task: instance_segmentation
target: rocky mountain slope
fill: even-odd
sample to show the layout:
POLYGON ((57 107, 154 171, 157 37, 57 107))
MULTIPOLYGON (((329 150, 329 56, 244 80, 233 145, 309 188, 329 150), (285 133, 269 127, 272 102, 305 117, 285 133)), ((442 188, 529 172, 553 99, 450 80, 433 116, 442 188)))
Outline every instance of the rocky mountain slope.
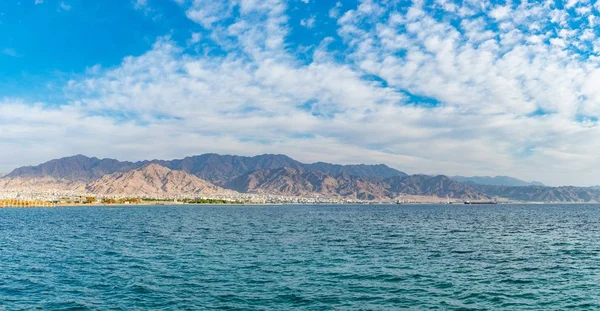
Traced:
POLYGON ((578 187, 566 186, 560 187, 524 186, 509 187, 501 186, 495 186, 479 185, 473 187, 489 195, 495 197, 507 198, 513 200, 535 202, 600 202, 600 189, 595 189, 592 187, 578 187))
POLYGON ((120 172, 106 175, 97 180, 92 182, 85 187, 87 191, 94 194, 108 196, 142 196, 155 198, 169 196, 182 196, 219 195, 230 194, 232 191, 223 189, 211 183, 201 179, 195 176, 182 171, 175 171, 157 164, 150 164, 144 167, 124 172, 120 172))
POLYGON ((270 170, 260 170, 245 174, 233 179, 225 184, 224 187, 241 192, 282 195, 289 196, 319 196, 366 200, 389 200, 389 195, 382 185, 364 178, 348 175, 350 174, 340 174, 336 176, 329 175, 318 171, 304 171, 291 168, 278 168, 270 170))
POLYGON ((384 179, 372 179, 353 176, 347 174, 331 175, 318 172, 304 171, 286 168, 270 170, 259 170, 245 174, 224 184, 223 187, 233 189, 239 192, 262 193, 295 196, 316 196, 314 195, 381 201, 394 201, 405 195, 412 195, 429 196, 474 201, 501 199, 531 202, 600 202, 600 188, 571 187, 521 186, 499 186, 462 183, 443 175, 433 176, 423 175, 397 176, 384 179))
POLYGON ((471 177, 459 176, 451 176, 450 178, 459 182, 469 184, 481 185, 504 186, 544 186, 544 184, 537 182, 529 182, 507 176, 475 176, 471 177))
POLYGON ((424 175, 398 176, 380 180, 374 180, 350 175, 343 173, 336 176, 312 171, 303 171, 287 168, 255 171, 236 178, 225 184, 224 187, 233 189, 239 192, 262 193, 295 196, 313 196, 317 195, 368 200, 388 201, 393 200, 403 195, 416 195, 446 197, 467 200, 473 200, 490 199, 487 195, 475 189, 468 185, 464 185, 452 180, 445 176, 430 176, 424 175))
POLYGON ((112 159, 99 159, 94 157, 90 158, 82 155, 52 160, 36 166, 28 166, 15 169, 5 177, 12 178, 43 178, 50 177, 58 180, 81 181, 89 181, 97 179, 105 175, 120 171, 126 171, 140 167, 144 164, 140 163, 124 162, 112 159))
POLYGON ((0 190, 8 190, 31 193, 32 192, 65 191, 70 191, 81 192, 85 191, 86 183, 79 181, 61 180, 51 177, 35 177, 31 178, 25 177, 6 177, 4 178, 0 178, 0 190))
POLYGON ((382 164, 372 165, 366 165, 362 164, 356 165, 340 165, 321 162, 310 164, 305 164, 302 169, 309 171, 319 171, 326 174, 335 175, 346 174, 348 175, 366 178, 376 178, 383 179, 398 176, 405 177, 407 174, 382 164))
POLYGON ((155 161, 158 163, 172 169, 184 171, 219 185, 223 184, 233 178, 252 171, 263 169, 270 169, 286 167, 301 169, 303 164, 284 155, 260 155, 252 157, 247 157, 231 155, 203 154, 203 155, 188 157, 180 160, 164 161, 155 161))
POLYGON ((475 183, 472 178, 460 183, 457 177, 418 175, 408 175, 384 165, 338 165, 326 163, 303 164, 284 155, 264 155, 249 157, 208 154, 167 161, 158 160, 135 162, 123 162, 111 159, 88 158, 82 155, 50 161, 36 166, 19 168, 0 179, 0 190, 22 191, 45 191, 60 190, 119 196, 146 196, 150 197, 215 195, 238 192, 290 196, 302 196, 384 201, 394 201, 403 196, 428 196, 466 200, 490 200, 494 198, 535 202, 600 202, 600 187, 550 187, 533 185, 508 177, 486 178, 476 181, 493 185, 475 183))
POLYGON ((441 175, 436 176, 420 175, 414 175, 405 177, 394 177, 384 180, 390 192, 399 194, 421 195, 425 195, 441 197, 447 197, 465 200, 486 200, 491 197, 481 191, 476 189, 469 185, 460 183, 445 176, 441 175))
POLYGON ((89 182, 108 174, 119 172, 124 172, 142 167, 152 163, 159 164, 170 169, 184 171, 215 184, 221 185, 234 178, 253 171, 286 167, 299 170, 310 171, 317 171, 327 174, 337 175, 343 173, 355 176, 370 178, 387 178, 393 176, 406 176, 406 174, 384 165, 339 165, 320 162, 312 164, 304 164, 284 155, 272 155, 268 154, 249 157, 230 155, 205 154, 176 160, 158 160, 134 162, 120 161, 112 159, 105 159, 91 158, 81 155, 52 160, 36 166, 29 166, 15 169, 7 177, 14 177, 35 178, 50 177, 60 180, 82 181, 89 182))

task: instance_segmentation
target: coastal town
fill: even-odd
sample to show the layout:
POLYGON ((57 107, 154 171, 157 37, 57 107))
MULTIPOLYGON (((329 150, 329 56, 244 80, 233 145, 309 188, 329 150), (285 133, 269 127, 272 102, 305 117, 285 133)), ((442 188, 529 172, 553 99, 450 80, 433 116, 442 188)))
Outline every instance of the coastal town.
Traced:
POLYGON ((237 193, 228 195, 208 196, 197 197, 188 195, 148 196, 139 197, 122 195, 110 195, 98 196, 91 193, 61 190, 55 190, 39 191, 33 192, 29 189, 13 189, 11 190, 0 190, 0 206, 5 207, 22 207, 78 205, 109 205, 113 204, 126 205, 155 204, 167 204, 171 205, 184 204, 357 204, 374 203, 369 201, 338 198, 316 197, 284 196, 279 195, 257 194, 237 193), (203 203, 193 203, 195 202, 205 202, 203 203))
POLYGON ((0 178, 0 199, 12 202, 48 202, 59 205, 156 204, 380 204, 416 204, 423 203, 446 204, 487 202, 500 203, 535 203, 544 202, 573 203, 600 202, 600 187, 552 187, 507 177, 487 178, 450 177, 443 175, 407 174, 384 165, 341 165, 325 163, 305 164, 283 155, 272 155, 268 154, 249 157, 212 154, 204 154, 179 160, 130 162, 107 159, 92 158, 79 155, 52 160, 35 166, 20 167, 0 178))
POLYGON ((48 207, 82 205, 172 205, 195 204, 305 204, 372 204, 375 202, 360 200, 323 198, 315 197, 291 197, 272 195, 262 195, 252 194, 230 197, 210 197, 188 198, 184 197, 170 198, 126 197, 99 197, 73 194, 69 195, 42 195, 42 194, 27 196, 16 193, 0 193, 0 207, 48 207))

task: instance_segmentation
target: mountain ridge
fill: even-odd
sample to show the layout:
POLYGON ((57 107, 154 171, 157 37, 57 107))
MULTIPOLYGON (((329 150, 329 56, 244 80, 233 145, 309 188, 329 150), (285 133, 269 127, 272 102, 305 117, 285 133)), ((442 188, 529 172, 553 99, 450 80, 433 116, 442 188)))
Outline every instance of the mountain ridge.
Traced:
POLYGON ((354 176, 344 173, 334 176, 318 171, 304 171, 286 167, 268 170, 259 170, 248 173, 233 179, 223 186, 239 192, 268 194, 302 196, 311 196, 320 195, 328 197, 336 197, 363 200, 390 200, 386 190, 375 182, 361 177, 354 176))
POLYGON ((370 165, 361 164, 349 165, 342 165, 320 162, 309 164, 302 163, 282 154, 264 154, 251 157, 232 155, 221 155, 213 153, 209 153, 173 160, 147 160, 134 162, 117 160, 108 158, 102 159, 80 155, 51 160, 35 166, 28 166, 17 168, 4 177, 52 177, 59 180, 84 181, 88 182, 99 178, 107 174, 126 171, 142 167, 151 163, 156 163, 168 168, 186 172, 216 184, 221 185, 233 178, 255 170, 264 169, 271 169, 285 167, 313 171, 319 171, 329 174, 347 173, 361 177, 375 178, 395 176, 406 176, 406 173, 391 168, 384 164, 370 165))
POLYGON ((175 160, 150 160, 134 162, 92 158, 81 155, 52 160, 39 165, 18 168, 0 179, 0 190, 27 191, 44 190, 84 191, 94 194, 107 196, 111 195, 154 196, 168 196, 231 195, 250 194, 298 197, 321 197, 370 201, 392 202, 401 200, 404 196, 422 196, 470 201, 498 199, 533 202, 600 202, 600 187, 550 187, 531 184, 509 177, 499 175, 500 181, 517 182, 517 185, 489 185, 457 181, 455 176, 414 174, 409 175, 384 165, 342 165, 320 162, 305 164, 284 155, 261 155, 250 157, 209 153, 175 160))
POLYGON ((142 167, 125 172, 118 172, 106 175, 90 183, 86 186, 86 190, 96 195, 113 196, 135 196, 152 197, 179 196, 192 195, 196 196, 203 195, 221 195, 228 194, 230 191, 221 188, 186 172, 173 170, 155 163, 151 163, 142 167))
POLYGON ((35 166, 27 166, 16 168, 2 178, 26 177, 30 178, 51 177, 59 180, 82 181, 90 181, 118 171, 125 171, 137 168, 141 166, 140 162, 119 161, 114 159, 105 158, 101 159, 94 157, 89 157, 80 154, 69 157, 66 157, 58 159, 54 159, 35 166))
POLYGON ((452 179, 444 175, 431 176, 427 175, 418 174, 416 175, 412 175, 402 178, 394 177, 384 180, 389 186, 390 190, 398 193, 402 193, 412 195, 430 195, 440 197, 446 197, 467 200, 486 200, 492 198, 483 192, 474 188, 469 185, 463 184, 452 179))
POLYGON ((506 186, 545 186, 544 184, 536 181, 530 182, 525 181, 515 178, 508 176, 473 176, 469 177, 463 176, 450 176, 450 178, 462 183, 466 183, 480 185, 506 186))

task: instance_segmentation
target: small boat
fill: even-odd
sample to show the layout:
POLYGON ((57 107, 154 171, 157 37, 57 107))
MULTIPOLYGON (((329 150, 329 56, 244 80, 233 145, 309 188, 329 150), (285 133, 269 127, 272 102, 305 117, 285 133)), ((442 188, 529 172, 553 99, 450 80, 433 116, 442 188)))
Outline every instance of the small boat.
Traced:
POLYGON ((497 202, 495 201, 476 201, 472 202, 470 201, 465 201, 464 204, 472 205, 476 205, 491 204, 497 204, 497 202))

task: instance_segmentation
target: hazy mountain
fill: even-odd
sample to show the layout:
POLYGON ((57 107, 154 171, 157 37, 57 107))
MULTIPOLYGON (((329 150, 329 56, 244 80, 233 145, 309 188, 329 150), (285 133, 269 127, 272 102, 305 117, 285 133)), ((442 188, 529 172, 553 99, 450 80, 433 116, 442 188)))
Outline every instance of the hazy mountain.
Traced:
POLYGON ((212 194, 222 193, 225 188, 243 192, 291 196, 316 196, 368 200, 392 201, 403 195, 432 196, 465 200, 488 200, 496 197, 517 201, 556 202, 591 202, 600 201, 600 187, 545 187, 505 176, 489 177, 456 177, 417 175, 410 176, 384 165, 340 165, 325 163, 304 164, 284 155, 262 155, 250 157, 210 154, 205 154, 172 161, 157 160, 136 162, 123 162, 112 159, 91 158, 79 155, 50 161, 39 165, 19 168, 0 179, 0 189, 31 191, 38 190, 88 191, 101 195, 164 196, 212 194))
POLYGON ((255 171, 234 179, 223 186, 241 192, 273 194, 292 196, 313 196, 317 195, 368 200, 379 200, 390 201, 402 195, 413 195, 445 197, 472 200, 489 199, 486 195, 470 186, 459 183, 444 176, 428 176, 424 175, 396 176, 380 181, 354 176, 344 173, 335 176, 316 171, 304 171, 288 168, 278 168, 280 169, 255 171))
POLYGON ((112 159, 99 159, 94 157, 90 158, 82 155, 78 155, 52 160, 36 166, 29 166, 18 168, 11 172, 5 177, 13 178, 17 177, 26 178, 43 178, 50 177, 59 180, 82 181, 89 181, 97 179, 107 174, 122 171, 126 171, 140 167, 142 163, 123 162, 112 159))
POLYGON ((85 182, 79 181, 61 180, 50 177, 44 177, 40 178, 34 177, 6 177, 4 178, 0 178, 0 190, 10 190, 20 192, 33 193, 31 192, 72 191, 84 191, 86 186, 85 182))
POLYGON ((168 168, 186 172, 216 184, 221 185, 234 178, 253 171, 286 167, 306 171, 319 171, 326 174, 337 175, 343 173, 361 177, 385 179, 392 176, 406 176, 404 173, 384 165, 338 165, 325 163, 304 164, 284 155, 275 155, 267 154, 250 157, 230 155, 204 154, 175 160, 158 160, 134 162, 120 161, 112 159, 105 159, 91 158, 80 155, 53 160, 36 166, 29 166, 16 169, 7 176, 12 177, 22 177, 35 178, 51 177, 57 179, 84 181, 91 181, 108 174, 127 171, 141 167, 151 163, 156 163, 168 168))
POLYGON ((346 174, 354 176, 369 178, 378 178, 383 179, 398 176, 407 176, 407 174, 405 173, 389 167, 383 164, 373 165, 367 165, 363 164, 355 165, 340 165, 321 162, 311 164, 307 164, 303 166, 304 169, 310 171, 319 171, 328 174, 333 175, 346 174))
POLYGON ((528 182, 511 177, 507 176, 496 176, 492 177, 488 176, 475 176, 471 177, 457 176, 452 176, 450 178, 462 183, 476 184, 481 185, 508 186, 544 186, 544 184, 537 182, 528 182))
POLYGON ((132 196, 163 197, 166 196, 189 195, 211 195, 228 193, 228 191, 188 173, 181 171, 175 171, 157 164, 150 164, 144 167, 124 172, 119 172, 103 176, 99 179, 87 185, 86 189, 91 193, 99 195, 132 196))
POLYGON ((152 161, 173 169, 182 170, 214 183, 221 185, 235 177, 259 170, 269 170, 286 167, 297 170, 308 171, 317 171, 331 175, 347 174, 359 177, 383 179, 394 176, 407 176, 402 172, 382 164, 376 165, 366 165, 362 164, 354 165, 340 165, 321 162, 310 164, 304 164, 289 157, 284 155, 277 155, 267 154, 250 157, 230 155, 204 154, 204 155, 188 157, 181 160, 163 161, 152 161))
POLYGON ((447 177, 442 175, 435 176, 421 175, 412 175, 405 177, 395 177, 384 180, 388 187, 388 191, 397 194, 422 195, 455 198, 465 200, 482 200, 489 199, 489 196, 482 192, 467 184, 463 184, 447 177))
POLYGON ((152 161, 172 169, 184 171, 216 184, 222 184, 233 178, 252 171, 263 169, 271 169, 283 167, 287 167, 301 169, 303 164, 284 155, 260 155, 252 157, 229 155, 207 154, 189 157, 180 160, 164 161, 152 161))
POLYGON ((570 186, 558 187, 526 186, 519 186, 513 187, 499 186, 477 185, 475 188, 491 196, 505 198, 512 200, 536 202, 596 202, 600 201, 600 190, 592 187, 574 187, 570 186))
POLYGON ((341 197, 350 199, 371 200, 385 200, 389 199, 388 193, 382 185, 360 177, 353 176, 346 174, 340 174, 336 176, 329 175, 319 171, 304 171, 296 169, 284 167, 275 169, 254 171, 235 178, 224 185, 224 187, 241 192, 281 195, 290 196, 312 196, 341 197))
POLYGON ((442 198, 448 197, 454 199, 475 201, 480 200, 490 200, 494 198, 501 198, 517 201, 544 202, 589 202, 600 201, 600 189, 593 188, 571 187, 521 186, 510 186, 478 185, 470 183, 462 183, 443 175, 433 176, 423 175, 397 176, 381 180, 376 180, 341 174, 335 176, 316 171, 304 171, 287 168, 255 171, 236 178, 225 184, 224 187, 243 192, 274 194, 293 196, 311 196, 318 195, 335 197, 354 198, 366 200, 394 200, 403 195, 434 196, 442 198))

